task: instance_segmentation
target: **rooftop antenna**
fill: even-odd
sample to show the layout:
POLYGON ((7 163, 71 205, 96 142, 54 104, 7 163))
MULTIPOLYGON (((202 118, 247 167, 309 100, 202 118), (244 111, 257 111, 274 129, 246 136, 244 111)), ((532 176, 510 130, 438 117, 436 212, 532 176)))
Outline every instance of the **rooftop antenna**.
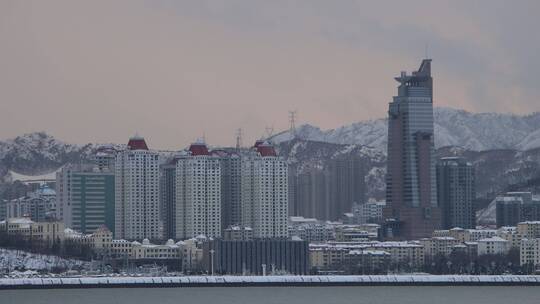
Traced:
POLYGON ((296 129, 295 124, 297 115, 297 111, 295 110, 293 111, 289 111, 289 115, 290 129, 290 134, 291 138, 290 139, 292 140, 296 138, 296 129))
POLYGON ((205 132, 203 132, 202 139, 203 143, 207 144, 206 143, 206 137, 205 132))
POLYGON ((428 54, 429 56, 428 52, 429 48, 429 43, 426 43, 425 46, 425 59, 428 59, 429 58, 428 54))
POLYGON ((242 128, 238 128, 236 134, 236 149, 240 149, 242 145, 242 128))

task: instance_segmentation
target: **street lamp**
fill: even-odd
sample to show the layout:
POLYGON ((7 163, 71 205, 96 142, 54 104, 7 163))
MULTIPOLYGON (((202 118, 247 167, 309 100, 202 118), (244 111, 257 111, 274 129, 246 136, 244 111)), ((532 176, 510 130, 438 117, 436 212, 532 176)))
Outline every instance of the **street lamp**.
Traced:
POLYGON ((211 255, 211 275, 214 276, 214 255, 215 251, 216 250, 212 249, 209 251, 211 255))

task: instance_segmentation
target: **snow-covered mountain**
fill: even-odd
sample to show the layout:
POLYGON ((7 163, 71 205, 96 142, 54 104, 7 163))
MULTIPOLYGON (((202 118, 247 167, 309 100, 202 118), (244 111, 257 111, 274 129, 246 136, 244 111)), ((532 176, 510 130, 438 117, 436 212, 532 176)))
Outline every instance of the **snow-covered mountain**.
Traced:
MULTIPOLYGON (((485 113, 472 113, 462 110, 447 108, 434 108, 435 142, 437 148, 448 146, 459 146, 471 151, 481 151, 501 149, 526 150, 540 147, 540 112, 522 116, 511 114, 485 113)), ((299 126, 296 131, 296 137, 301 139, 341 144, 355 144, 373 147, 381 151, 386 151, 387 137, 387 118, 382 118, 374 120, 364 121, 329 130, 322 130, 315 126, 307 124, 299 126)), ((290 140, 292 137, 288 130, 271 137, 273 141, 278 143, 290 140)))
POLYGON ((37 175, 49 173, 57 169, 67 162, 80 160, 89 156, 95 145, 89 144, 82 146, 66 143, 55 138, 43 132, 36 132, 27 134, 3 141, 0 141, 0 178, 6 176, 9 171, 29 175, 37 175))
MULTIPOLYGON (((460 110, 444 108, 435 108, 435 122, 436 142, 438 156, 461 155, 473 163, 477 171, 477 191, 479 196, 489 199, 498 193, 510 190, 527 190, 540 191, 540 113, 523 116, 507 114, 475 114, 460 110)), ((361 122, 331 130, 324 131, 311 125, 303 125, 297 129, 296 138, 291 141, 291 135, 285 131, 270 138, 279 146, 280 154, 285 157, 294 170, 299 173, 309 170, 324 170, 334 160, 355 157, 360 159, 365 169, 365 187, 367 196, 380 199, 384 198, 386 163, 386 118, 361 122)), ((75 145, 63 142, 43 132, 24 135, 0 142, 0 198, 16 197, 17 193, 26 189, 19 189, 20 185, 10 182, 8 176, 19 175, 42 175, 53 172, 66 163, 86 160, 102 144, 75 145)), ((114 148, 121 148, 126 145, 118 144, 114 148)))

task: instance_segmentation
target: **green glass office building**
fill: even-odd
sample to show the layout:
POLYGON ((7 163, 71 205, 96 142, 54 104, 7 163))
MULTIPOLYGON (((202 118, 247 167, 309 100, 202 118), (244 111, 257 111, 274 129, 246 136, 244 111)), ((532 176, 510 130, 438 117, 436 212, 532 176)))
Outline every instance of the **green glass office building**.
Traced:
POLYGON ((105 172, 72 172, 71 177, 71 228, 82 233, 92 233, 103 224, 114 233, 115 223, 115 178, 113 173, 105 172))

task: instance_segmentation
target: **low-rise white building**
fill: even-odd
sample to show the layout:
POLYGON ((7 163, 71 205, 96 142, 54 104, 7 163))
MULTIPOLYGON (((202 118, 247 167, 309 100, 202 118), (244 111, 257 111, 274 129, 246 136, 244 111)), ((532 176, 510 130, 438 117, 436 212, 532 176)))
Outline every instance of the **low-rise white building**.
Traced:
POLYGON ((386 201, 378 201, 370 200, 362 204, 354 204, 352 208, 352 213, 356 224, 373 223, 378 223, 382 221, 383 217, 383 209, 386 205, 386 201))
POLYGON ((510 245, 509 241, 497 236, 491 237, 478 240, 478 255, 495 254, 505 254, 509 253, 510 245))
POLYGON ((288 228, 290 237, 297 237, 303 240, 310 242, 324 242, 336 239, 335 238, 335 225, 330 224, 328 223, 322 222, 314 218, 306 218, 299 216, 291 216, 289 220, 288 228))

